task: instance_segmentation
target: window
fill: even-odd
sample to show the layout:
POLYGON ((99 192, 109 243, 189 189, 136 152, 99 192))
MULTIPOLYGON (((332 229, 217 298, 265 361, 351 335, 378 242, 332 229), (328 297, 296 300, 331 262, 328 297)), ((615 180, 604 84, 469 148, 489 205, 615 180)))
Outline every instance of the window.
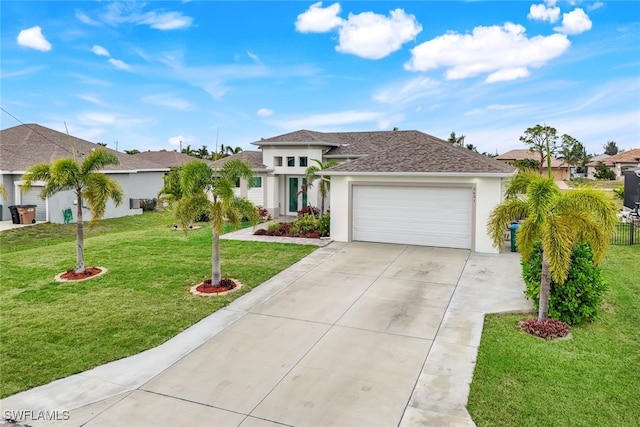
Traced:
POLYGON ((235 187, 238 188, 240 187, 240 178, 236 178, 235 181, 235 187))
POLYGON ((262 177, 252 177, 251 180, 251 187, 254 188, 261 188, 262 186, 262 177))
POLYGON ((287 166, 290 167, 295 167, 295 157, 287 157, 287 166))
POLYGON ((299 157, 299 166, 302 167, 307 167, 308 165, 308 161, 307 157, 299 157))
POLYGON ((283 165, 282 158, 281 156, 276 156, 278 157, 274 157, 274 166, 279 166, 281 167, 283 165))

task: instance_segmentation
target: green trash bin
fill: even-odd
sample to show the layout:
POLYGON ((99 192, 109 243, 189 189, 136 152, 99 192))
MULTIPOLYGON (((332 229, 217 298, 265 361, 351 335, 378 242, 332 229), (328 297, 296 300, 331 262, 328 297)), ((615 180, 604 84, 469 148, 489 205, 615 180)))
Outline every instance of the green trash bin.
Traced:
POLYGON ((520 226, 521 225, 517 223, 513 224, 509 227, 510 231, 511 251, 512 252, 517 252, 517 248, 516 241, 517 230, 520 226))

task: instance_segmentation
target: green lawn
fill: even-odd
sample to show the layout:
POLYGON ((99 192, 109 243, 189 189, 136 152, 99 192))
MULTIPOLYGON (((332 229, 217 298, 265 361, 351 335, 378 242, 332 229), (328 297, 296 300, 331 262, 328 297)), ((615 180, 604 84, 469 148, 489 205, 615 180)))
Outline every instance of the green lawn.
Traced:
POLYGON ((468 408, 477 426, 585 426, 637 426, 640 419, 640 404, 638 393, 640 382, 640 247, 614 246, 602 266, 604 277, 610 285, 601 316, 592 324, 572 328, 572 338, 568 340, 546 341, 519 332, 514 325, 527 316, 519 314, 489 315, 486 319, 473 382, 471 386, 468 408))
POLYGON ((158 345, 245 293, 315 250, 315 246, 255 242, 221 241, 223 276, 236 278, 245 285, 239 292, 221 297, 196 297, 189 294, 189 287, 211 276, 211 232, 209 224, 203 224, 203 228, 187 233, 171 231, 172 219, 168 213, 148 212, 141 216, 102 221, 97 227, 87 232, 85 242, 86 266, 102 266, 108 269, 107 275, 87 281, 72 283, 58 283, 53 280, 55 275, 75 266, 75 225, 43 224, 0 233, 1 256, 0 313, 0 396, 5 396, 121 358, 129 356, 158 345))

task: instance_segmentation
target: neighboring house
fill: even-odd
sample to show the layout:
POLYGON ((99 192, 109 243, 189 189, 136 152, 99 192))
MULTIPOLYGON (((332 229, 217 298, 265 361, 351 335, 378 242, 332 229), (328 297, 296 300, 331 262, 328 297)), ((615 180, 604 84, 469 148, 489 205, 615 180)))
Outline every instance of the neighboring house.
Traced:
MULTIPOLYGON (((635 169, 640 167, 640 148, 624 151, 601 160, 605 165, 614 171, 617 179, 623 179, 625 171, 632 171, 635 169)), ((593 173, 595 173, 595 168, 600 162, 594 157, 591 162, 586 165, 590 171, 590 177, 593 177, 593 173)))
MULTIPOLYGON (((238 159, 243 161, 250 165, 254 173, 254 176, 250 184, 246 180, 242 179, 237 182, 234 192, 237 196, 246 198, 256 205, 263 207, 268 206, 266 195, 267 178, 270 172, 273 176, 273 169, 270 169, 262 163, 263 153, 259 151, 241 151, 240 153, 211 162, 214 168, 220 168, 228 161, 232 159, 238 159)), ((270 209, 272 214, 278 215, 277 209, 270 209)))
POLYGON ((585 165, 585 177, 591 179, 595 179, 596 167, 601 160, 603 162, 611 156, 607 154, 600 154, 590 158, 590 162, 585 165))
POLYGON ((502 201, 504 180, 516 172, 515 168, 418 131, 334 132, 299 131, 253 142, 262 152, 242 152, 243 156, 251 156, 251 162, 257 175, 262 178, 262 203, 274 216, 293 215, 305 205, 319 206, 317 187, 305 192, 304 174, 315 158, 324 162, 331 159, 342 161, 339 165, 324 172, 331 180, 330 202, 325 203, 331 208, 331 237, 337 241, 364 241, 461 248, 490 253, 496 252, 486 231, 486 224, 492 209, 502 201))
MULTIPOLYGON (((44 183, 37 183, 27 192, 22 189, 22 177, 29 166, 43 162, 50 163, 60 158, 73 158, 75 153, 79 156, 97 149, 104 149, 113 153, 120 159, 120 166, 107 166, 103 172, 120 184, 124 193, 123 203, 117 207, 109 200, 104 218, 110 218, 141 214, 142 210, 139 206, 139 199, 154 199, 163 184, 163 176, 169 169, 136 157, 109 149, 79 138, 75 137, 35 124, 25 124, 0 131, 0 180, 8 192, 8 200, 2 200, 2 219, 10 221, 11 217, 8 205, 36 205, 36 220, 57 223, 64 223, 63 210, 70 208, 76 218, 76 198, 73 191, 63 191, 45 200, 40 199, 39 195, 44 183)), ((87 207, 84 218, 90 219, 91 213, 87 207)))
MULTIPOLYGON (((527 149, 514 149, 495 157, 495 159, 504 163, 511 165, 517 160, 531 159, 539 162, 540 158, 538 154, 530 151, 527 149)), ((570 180, 571 177, 568 169, 568 165, 563 161, 552 157, 551 162, 551 170, 552 174, 556 180, 570 180)), ((545 177, 547 174, 547 163, 545 159, 542 170, 545 177)))
POLYGON ((132 155, 137 158, 146 160, 167 168, 179 167, 191 161, 197 160, 212 165, 213 162, 195 157, 175 151, 146 151, 132 155))

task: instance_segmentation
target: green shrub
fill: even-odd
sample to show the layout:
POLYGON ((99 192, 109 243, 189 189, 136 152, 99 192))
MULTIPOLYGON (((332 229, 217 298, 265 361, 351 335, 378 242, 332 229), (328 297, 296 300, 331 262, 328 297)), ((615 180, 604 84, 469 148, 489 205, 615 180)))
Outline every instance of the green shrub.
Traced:
MULTIPOLYGON (((606 289, 606 284, 601 277, 601 270, 594 265, 591 248, 587 245, 579 245, 573 250, 567 281, 561 285, 557 284, 552 280, 549 301, 549 317, 557 319, 572 325, 593 321, 597 316, 599 308, 602 302, 602 296, 606 289)), ((522 262, 523 279, 526 285, 525 296, 533 301, 536 309, 538 309, 542 259, 542 251, 540 243, 537 243, 530 261, 522 262)))
POLYGON ((319 220, 311 214, 303 214, 305 215, 298 216, 294 222, 293 221, 293 226, 296 231, 302 233, 307 233, 311 232, 318 231, 319 225, 319 220))
POLYGON ((280 230, 281 226, 281 224, 276 222, 268 225, 268 230, 271 231, 275 231, 280 230))
POLYGON ((624 185, 621 185, 617 188, 612 190, 616 198, 617 199, 624 200, 624 185))
POLYGON ((324 213, 320 218, 319 223, 318 230, 321 236, 328 236, 330 233, 330 214, 328 213, 324 213))
POLYGON ((598 163, 595 168, 596 170, 594 174, 594 178, 601 180, 614 180, 616 177, 615 172, 604 164, 603 162, 598 162, 598 163))

